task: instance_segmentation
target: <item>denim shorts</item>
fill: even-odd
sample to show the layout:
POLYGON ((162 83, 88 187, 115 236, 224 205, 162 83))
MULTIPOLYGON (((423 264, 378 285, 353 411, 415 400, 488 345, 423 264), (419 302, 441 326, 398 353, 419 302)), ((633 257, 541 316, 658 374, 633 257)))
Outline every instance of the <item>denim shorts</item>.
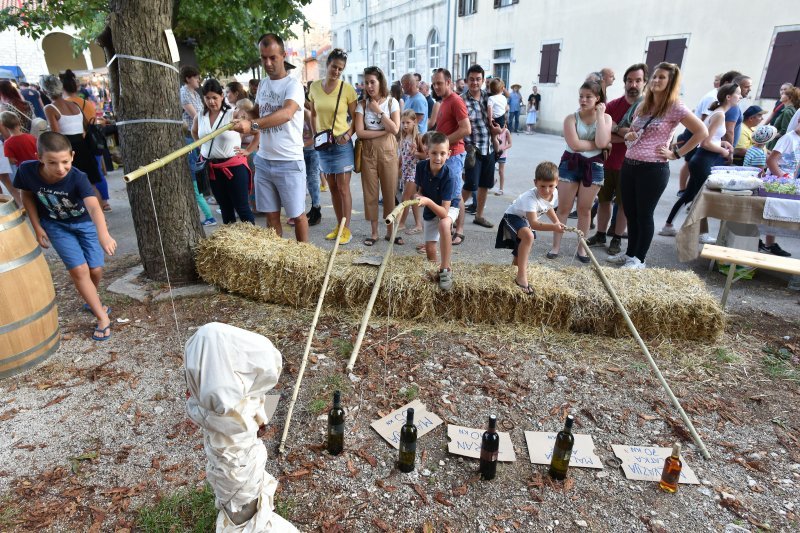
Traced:
MULTIPOLYGON (((559 178, 565 181, 577 183, 581 183, 583 177, 583 173, 578 168, 574 169, 568 169, 569 161, 563 161, 558 165, 559 178)), ((595 185, 602 186, 604 182, 604 168, 602 163, 598 162, 592 162, 591 165, 592 184, 595 185)))
MULTIPOLYGON (((518 254, 518 250, 520 241, 518 232, 524 228, 530 228, 529 221, 525 218, 512 214, 505 213, 501 220, 496 237, 495 248, 507 248, 513 250, 512 255, 516 257, 518 254)), ((536 237, 536 232, 532 230, 534 238, 536 237)))
POLYGON ((272 161, 256 155, 255 160, 255 187, 256 207, 257 211, 269 213, 278 212, 283 207, 287 217, 292 218, 300 216, 305 210, 306 176, 304 160, 290 161, 272 161))
POLYGON ((349 141, 344 144, 334 143, 329 149, 317 151, 320 169, 325 174, 338 174, 352 172, 354 167, 354 148, 352 142, 349 141))
MULTIPOLYGON (((460 191, 463 187, 463 175, 466 152, 462 152, 455 155, 450 155, 445 162, 445 164, 450 171, 451 175, 456 177, 458 183, 456 189, 460 191)), ((450 204, 455 207, 459 206, 458 200, 455 200, 450 204)))
POLYGON ((95 225, 92 221, 72 222, 57 221, 41 217, 40 222, 54 248, 66 266, 68 271, 87 263, 90 269, 104 266, 104 253, 100 245, 95 225))

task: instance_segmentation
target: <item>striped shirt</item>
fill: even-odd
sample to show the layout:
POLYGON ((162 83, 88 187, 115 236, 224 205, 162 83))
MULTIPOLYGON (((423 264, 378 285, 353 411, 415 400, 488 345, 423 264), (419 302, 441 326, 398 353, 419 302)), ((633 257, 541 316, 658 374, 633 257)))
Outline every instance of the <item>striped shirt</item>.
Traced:
POLYGON ((759 148, 755 146, 751 146, 746 152, 744 159, 744 166, 756 167, 763 168, 766 166, 766 153, 764 148, 759 148))

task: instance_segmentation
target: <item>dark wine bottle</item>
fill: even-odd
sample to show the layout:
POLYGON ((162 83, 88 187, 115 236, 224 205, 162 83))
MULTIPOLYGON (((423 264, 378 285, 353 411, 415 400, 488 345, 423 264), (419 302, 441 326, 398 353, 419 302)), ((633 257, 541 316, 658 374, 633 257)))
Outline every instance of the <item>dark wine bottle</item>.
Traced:
POLYGON ((399 458, 398 465, 399 471, 407 473, 413 471, 415 464, 417 433, 417 429, 414 423, 414 409, 410 407, 407 411, 407 418, 406 422, 402 427, 400 433, 399 458))
POLYGON ((667 492, 673 493, 677 491, 682 467, 682 463, 680 460, 681 443, 675 443, 670 457, 666 458, 659 485, 661 489, 667 492))
POLYGON ((481 443, 480 466, 480 474, 483 480, 493 480, 496 474, 499 449, 499 436, 496 431, 496 425, 497 419, 495 415, 490 415, 488 425, 487 431, 483 434, 481 443))
POLYGON ((343 451, 344 443, 344 432, 345 428, 344 411, 341 405, 341 396, 340 391, 334 391, 333 406, 328 415, 327 449, 330 454, 337 455, 343 451))
POLYGON ((549 474, 553 479, 562 480, 566 478, 569 463, 571 458, 574 441, 574 437, 571 432, 574 420, 573 415, 568 415, 565 424, 564 429, 557 434, 550 464, 549 474))

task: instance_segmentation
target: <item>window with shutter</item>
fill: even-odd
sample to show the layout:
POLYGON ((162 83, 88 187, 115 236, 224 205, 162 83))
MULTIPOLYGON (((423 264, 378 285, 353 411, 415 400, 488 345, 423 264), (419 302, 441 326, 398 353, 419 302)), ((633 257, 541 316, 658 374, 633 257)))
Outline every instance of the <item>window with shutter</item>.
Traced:
POLYGON ((772 49, 760 96, 762 98, 780 98, 779 90, 781 85, 788 82, 796 86, 800 85, 800 31, 786 31, 777 33, 772 49))
POLYGON ((646 62, 651 73, 656 65, 661 62, 667 62, 677 64, 680 68, 688 39, 682 38, 675 39, 653 40, 649 42, 647 51, 646 62))
POLYGON ((541 50, 541 60, 539 76, 539 83, 556 83, 557 79, 557 71, 560 48, 560 43, 544 44, 541 50))
POLYGON ((494 0, 494 7, 495 9, 508 6, 519 3, 519 0, 494 0))

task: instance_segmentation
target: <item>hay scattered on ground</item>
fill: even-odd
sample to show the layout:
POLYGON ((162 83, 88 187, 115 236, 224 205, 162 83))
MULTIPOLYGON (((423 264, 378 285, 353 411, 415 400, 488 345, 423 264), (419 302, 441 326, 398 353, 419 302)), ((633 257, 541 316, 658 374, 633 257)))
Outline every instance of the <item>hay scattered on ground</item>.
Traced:
MULTIPOLYGON (((422 321, 445 320, 479 323, 524 323, 534 327, 545 325, 555 328, 615 337, 629 335, 624 320, 592 268, 569 268, 558 270, 533 265, 529 266, 529 282, 536 296, 527 296, 514 284, 515 266, 455 264, 453 268, 455 284, 450 292, 442 292, 436 284, 425 279, 425 273, 434 269, 422 256, 393 256, 389 263, 372 314, 422 321)), ((315 246, 277 237, 273 231, 247 224, 235 224, 222 228, 200 244, 197 253, 197 270, 204 280, 225 290, 259 301, 308 308, 316 305, 329 253, 315 246)), ((647 338, 680 338, 694 340, 714 340, 723 332, 724 315, 717 302, 694 273, 659 269, 633 270, 603 269, 641 335, 647 338)), ((339 249, 325 300, 326 308, 344 308, 360 313, 365 310, 377 273, 377 267, 351 264, 362 252, 339 249)))

